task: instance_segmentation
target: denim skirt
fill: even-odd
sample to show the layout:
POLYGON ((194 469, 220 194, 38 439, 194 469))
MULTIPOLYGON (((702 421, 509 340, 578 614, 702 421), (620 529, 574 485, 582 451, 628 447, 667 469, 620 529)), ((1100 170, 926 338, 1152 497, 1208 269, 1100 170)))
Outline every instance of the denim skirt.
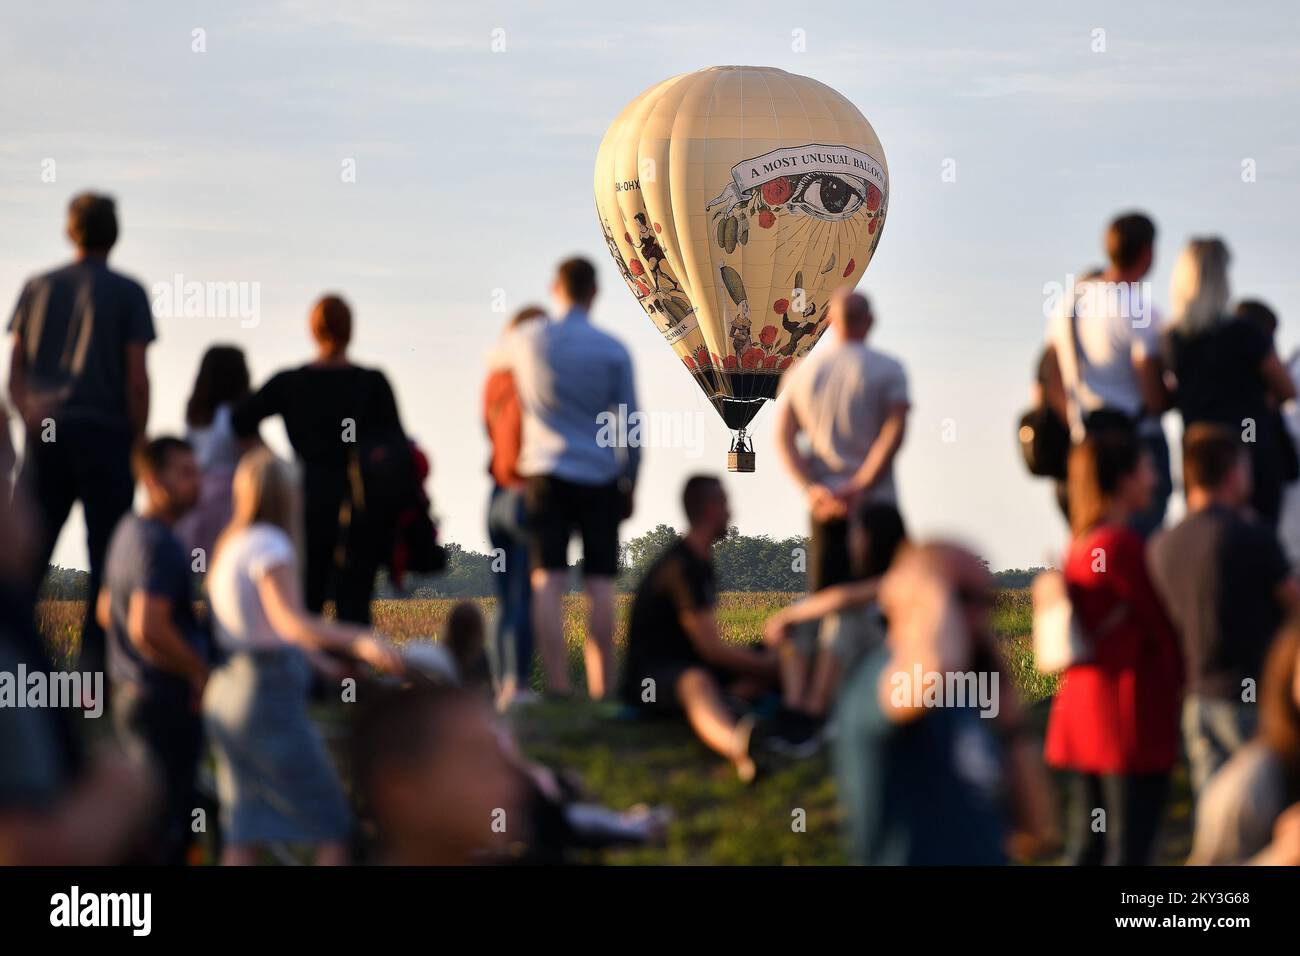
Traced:
POLYGON ((299 649, 287 646, 280 649, 234 652, 211 675, 204 696, 203 709, 207 735, 216 759, 218 791, 224 840, 233 844, 264 844, 270 842, 316 844, 348 839, 352 816, 330 755, 307 713, 312 668, 299 649))

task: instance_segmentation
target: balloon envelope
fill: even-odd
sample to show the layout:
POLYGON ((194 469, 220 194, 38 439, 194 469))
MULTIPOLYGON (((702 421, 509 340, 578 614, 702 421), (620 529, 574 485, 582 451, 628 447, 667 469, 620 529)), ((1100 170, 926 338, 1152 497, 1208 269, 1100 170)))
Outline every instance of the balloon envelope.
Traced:
POLYGON ((624 281, 731 429, 744 428, 767 400, 775 397, 781 373, 811 349, 825 329, 830 293, 842 286, 853 287, 861 279, 880 239, 888 206, 888 169, 879 139, 862 113, 840 94, 818 81, 772 68, 721 65, 674 77, 644 91, 611 124, 599 148, 595 172, 596 206, 607 245, 624 281))

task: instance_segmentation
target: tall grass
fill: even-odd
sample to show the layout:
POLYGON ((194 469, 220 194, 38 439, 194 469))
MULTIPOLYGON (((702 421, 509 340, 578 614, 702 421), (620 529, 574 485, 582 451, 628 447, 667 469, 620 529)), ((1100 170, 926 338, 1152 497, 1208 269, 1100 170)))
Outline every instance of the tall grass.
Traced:
MULTIPOLYGON (((1033 702, 1054 694, 1057 679, 1038 674, 1033 665, 1029 639, 1032 628, 1032 608, 1028 591, 1008 590, 998 592, 992 614, 993 629, 1002 644, 1012 678, 1023 696, 1033 702)), ((448 616, 458 599, 419 599, 411 600, 378 600, 371 606, 375 628, 400 644, 417 639, 435 639, 443 634, 448 616)), ((801 596, 791 592, 725 592, 719 596, 717 616, 724 640, 739 644, 761 641, 763 624, 769 616, 801 596)), ((84 610, 83 602, 70 600, 48 600, 37 606, 37 623, 57 663, 65 665, 72 663, 84 610)), ((564 598, 564 633, 575 675, 581 674, 581 650, 586 632, 585 597, 570 594, 564 598)), ((628 616, 632 599, 631 595, 617 595, 615 643, 620 647, 625 643, 628 616)), ((490 623, 497 603, 492 597, 472 599, 490 623)))

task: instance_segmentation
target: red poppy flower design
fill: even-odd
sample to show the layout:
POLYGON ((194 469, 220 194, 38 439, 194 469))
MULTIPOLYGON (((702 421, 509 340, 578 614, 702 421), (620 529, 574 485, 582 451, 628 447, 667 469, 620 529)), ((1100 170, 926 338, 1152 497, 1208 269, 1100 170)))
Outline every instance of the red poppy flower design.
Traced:
POLYGON ((635 276, 642 276, 645 272, 644 267, 639 259, 633 259, 629 264, 629 271, 635 276))
POLYGON ((705 346, 701 346, 694 352, 694 358, 697 364, 702 368, 708 368, 711 364, 711 360, 709 352, 705 346))
POLYGON ((776 216, 769 210, 764 209, 759 212, 758 217, 758 222, 760 227, 765 229, 770 228, 776 223, 776 216))
POLYGON ((684 356, 683 361, 686 367, 690 370, 694 371, 696 368, 696 364, 692 357, 688 356, 684 356))
POLYGON ((733 353, 726 356, 723 364, 726 369, 734 369, 738 367, 738 362, 736 357, 733 353))
POLYGON ((765 357, 765 353, 759 347, 750 347, 741 355, 740 362, 742 368, 749 369, 755 369, 759 368, 765 357))
POLYGON ((868 224, 868 234, 874 234, 876 230, 877 223, 877 219, 871 219, 868 224))
POLYGON ((764 360, 763 365, 764 369, 772 370, 776 368, 778 360, 781 356, 774 354, 767 356, 764 360))
POLYGON ((789 309, 789 301, 784 298, 776 299, 773 305, 773 310, 778 314, 785 314, 789 309))
POLYGON ((787 177, 780 178, 764 183, 761 189, 763 199, 769 206, 777 206, 787 201, 792 193, 792 185, 787 177))
POLYGON ((766 347, 771 347, 777 338, 778 330, 774 325, 764 326, 760 333, 760 343, 766 347))
POLYGON ((794 361, 793 357, 784 357, 781 361, 778 366, 779 370, 783 371, 789 367, 794 361))
POLYGON ((881 206, 883 197, 881 191, 872 184, 868 184, 865 203, 868 211, 875 212, 879 210, 881 206))

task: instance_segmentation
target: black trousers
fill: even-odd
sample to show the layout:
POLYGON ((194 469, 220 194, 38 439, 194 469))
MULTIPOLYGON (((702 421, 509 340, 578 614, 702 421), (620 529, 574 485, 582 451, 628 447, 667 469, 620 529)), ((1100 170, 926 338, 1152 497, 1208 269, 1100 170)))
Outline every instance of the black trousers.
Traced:
POLYGON ((81 502, 85 518, 90 584, 77 668, 86 671, 103 671, 105 664, 105 636, 95 619, 95 606, 102 579, 106 552, 112 534, 120 518, 131 509, 135 486, 130 467, 131 439, 128 428, 71 419, 56 422, 52 441, 42 441, 42 434, 28 434, 20 481, 35 507, 39 525, 37 542, 30 573, 30 597, 34 604, 60 533, 75 502, 81 502))
POLYGON ((341 529, 339 509, 343 499, 335 495, 313 495, 309 489, 305 518, 305 547, 304 594, 307 609, 318 614, 330 598, 335 602, 336 617, 340 620, 368 626, 371 622, 371 602, 377 572, 385 553, 392 553, 392 521, 380 521, 364 514, 355 515, 350 527, 341 529), (383 550, 385 540, 389 551, 383 550))
POLYGON ((1163 816, 1169 787, 1169 774, 1098 775, 1076 774, 1072 776, 1067 833, 1067 863, 1073 866, 1108 865, 1137 866, 1150 865, 1163 816))
POLYGON ((822 522, 814 519, 811 524, 807 575, 809 592, 813 593, 834 585, 850 582, 854 576, 848 545, 848 522, 845 518, 822 522))
POLYGON ((158 691, 120 685, 114 690, 112 706, 115 728, 124 747, 130 753, 147 757, 159 772, 164 786, 164 805, 155 822, 142 863, 155 865, 178 866, 185 864, 188 850, 194 840, 193 813, 199 805, 195 781, 203 745, 202 718, 191 703, 189 689, 182 684, 158 691))

